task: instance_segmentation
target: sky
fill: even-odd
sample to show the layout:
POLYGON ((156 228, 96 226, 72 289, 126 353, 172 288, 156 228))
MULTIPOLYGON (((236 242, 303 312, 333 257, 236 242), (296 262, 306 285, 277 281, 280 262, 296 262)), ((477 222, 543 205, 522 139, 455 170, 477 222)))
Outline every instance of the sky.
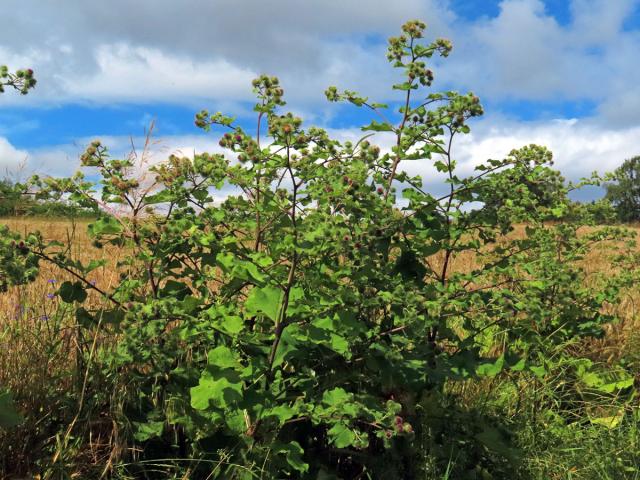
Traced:
MULTIPOLYGON (((427 23, 426 39, 449 38, 454 48, 449 58, 433 60, 434 90, 472 91, 481 98, 486 114, 471 123, 472 133, 455 144, 454 156, 466 170, 488 158, 502 158, 511 150, 534 142, 553 150, 555 165, 569 180, 613 170, 627 158, 640 154, 640 0, 275 0, 186 0, 88 1, 4 0, 0 26, 0 63, 13 68, 33 68, 39 85, 26 97, 10 91, 0 96, 0 176, 69 175, 79 168, 79 157, 90 140, 100 138, 116 155, 126 155, 133 145, 140 149, 150 125, 154 121, 154 158, 160 161, 171 153, 191 154, 201 151, 219 151, 217 134, 202 132, 193 125, 194 113, 204 108, 234 116, 247 128, 255 124, 251 80, 262 73, 278 76, 285 90, 286 110, 302 116, 306 124, 327 128, 337 139, 359 139, 361 126, 369 122, 369 114, 352 106, 327 103, 323 91, 330 85, 355 90, 377 102, 394 102, 400 98, 390 87, 398 77, 385 58, 386 38, 397 34, 405 20, 420 19, 427 23)), ((432 169, 425 161, 406 166, 410 172, 428 174, 432 169)), ((377 141, 384 147, 390 140, 382 136, 377 141)))

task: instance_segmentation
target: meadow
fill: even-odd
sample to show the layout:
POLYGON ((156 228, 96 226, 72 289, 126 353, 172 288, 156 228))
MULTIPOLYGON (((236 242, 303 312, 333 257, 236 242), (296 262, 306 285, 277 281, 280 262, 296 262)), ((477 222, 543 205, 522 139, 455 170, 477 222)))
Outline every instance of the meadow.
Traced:
MULTIPOLYGON (((62 282, 73 279, 70 273, 45 263, 35 282, 11 288, 0 296, 0 383, 13 393, 26 422, 12 431, 0 432, 0 470, 3 478, 15 478, 10 473, 25 475, 39 470, 48 473, 50 478, 83 478, 110 474, 119 461, 136 459, 136 447, 123 440, 118 424, 122 419, 119 403, 79 396, 88 372, 100 370, 97 366, 84 363, 91 350, 108 350, 118 343, 118 334, 86 327, 75 320, 72 307, 54 295, 62 282), (69 436, 72 427, 80 432, 69 436)), ((452 403, 449 408, 456 409, 461 417, 442 415, 442 422, 456 420, 455 424, 441 424, 442 432, 461 442, 468 441, 465 422, 473 423, 478 411, 488 418, 500 418, 501 428, 509 426, 508 441, 499 440, 498 456, 516 456, 529 473, 521 478, 552 479, 597 479, 640 478, 640 439, 637 395, 626 392, 607 394, 561 388, 571 380, 561 378, 565 373, 561 367, 555 374, 558 378, 537 382, 517 380, 508 375, 450 383, 447 387, 452 403), (575 424, 557 420, 563 414, 576 415, 575 424)), ((587 358, 605 367, 624 361, 627 369, 635 375, 635 386, 640 380, 640 288, 630 288, 618 304, 607 306, 621 321, 604 326, 604 337, 565 345, 576 357, 587 358)), ((70 257, 85 262, 97 258, 106 259, 106 265, 92 272, 91 280, 108 291, 121 279, 116 264, 129 254, 125 249, 117 247, 96 248, 87 232, 88 219, 72 221, 66 219, 11 217, 0 221, 16 232, 41 231, 45 239, 63 241, 71 245, 70 257)), ((617 246, 609 244, 590 253, 583 263, 589 274, 613 273, 610 258, 617 246)), ((474 255, 464 255, 453 263, 457 271, 471 271, 475 266, 474 255)), ((99 309, 106 301, 92 291, 84 306, 99 309)), ((478 478, 495 478, 487 471, 479 471, 478 478)), ((509 235, 523 237, 523 225, 509 235)), ((489 431, 494 435, 505 435, 506 430, 489 431)), ((454 478, 435 474, 424 478, 454 478)), ((640 226, 628 226, 633 232, 640 232, 640 226)), ((190 478, 188 469, 182 478, 190 478)), ((442 261, 435 255, 432 262, 442 261)), ((458 460, 451 456, 452 466, 458 460)), ((109 382, 103 378, 105 389, 109 382)))
MULTIPOLYGON (((456 139, 471 132, 470 122, 485 111, 474 93, 427 91, 435 78, 426 61, 450 55, 453 43, 443 38, 424 43, 425 22, 410 19, 388 43, 387 59, 402 79, 390 87, 400 98, 393 104, 374 103, 354 91, 328 86, 325 97, 372 114, 359 141, 337 141, 324 128, 308 127, 292 112, 283 113, 284 91, 278 78, 263 74, 253 80, 255 133, 233 117, 203 110, 195 115, 195 126, 215 136, 223 153, 172 154, 163 162, 149 162, 146 147, 117 159, 100 139, 91 141, 80 158, 82 170, 68 179, 34 175, 26 183, 6 186, 16 202, 26 195, 63 213, 92 212, 96 218, 72 221, 55 218, 6 218, 0 225, 0 477, 47 479, 339 480, 640 479, 640 417, 637 392, 640 379, 640 249, 635 239, 640 228, 617 223, 615 202, 575 203, 568 197, 577 187, 603 185, 597 173, 574 184, 553 167, 553 153, 544 146, 529 143, 500 158, 475 162, 472 172, 459 164, 452 149, 456 139), (393 147, 383 149, 371 139, 378 131, 393 136, 393 147), (420 176, 403 170, 407 162, 423 162, 420 176), (445 194, 434 193, 433 178, 442 179, 445 194)), ((27 91, 35 85, 31 69, 11 75, 4 69, 5 84, 27 91)))

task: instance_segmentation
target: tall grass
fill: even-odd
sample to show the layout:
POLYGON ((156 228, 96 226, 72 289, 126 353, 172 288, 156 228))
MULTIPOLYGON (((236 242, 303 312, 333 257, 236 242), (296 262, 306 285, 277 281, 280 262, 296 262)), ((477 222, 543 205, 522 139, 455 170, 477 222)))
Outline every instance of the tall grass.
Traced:
MULTIPOLYGON (((64 431, 78 413, 87 367, 86 360, 98 332, 77 324, 72 306, 59 301, 55 293, 61 283, 70 279, 70 275, 43 262, 38 280, 27 285, 15 287, 0 295, 0 385, 12 392, 25 416, 25 423, 10 432, 0 432, 0 473, 13 471, 26 474, 38 460, 44 466, 64 445, 64 431)), ((87 219, 75 223, 57 219, 9 218, 1 221, 17 232, 40 230, 46 239, 63 241, 71 246, 71 255, 74 259, 86 262, 93 258, 108 258, 110 267, 95 270, 93 281, 107 289, 118 281, 119 275, 115 266, 123 253, 115 249, 99 250, 93 247, 87 233, 87 219)), ((76 439, 78 457, 74 463, 102 463, 98 450, 104 447, 99 425, 91 425, 91 438, 76 439)), ((91 293, 88 300, 90 306, 99 307, 103 300, 91 293)), ((109 418, 90 420, 99 423, 103 421, 110 422, 109 418)))

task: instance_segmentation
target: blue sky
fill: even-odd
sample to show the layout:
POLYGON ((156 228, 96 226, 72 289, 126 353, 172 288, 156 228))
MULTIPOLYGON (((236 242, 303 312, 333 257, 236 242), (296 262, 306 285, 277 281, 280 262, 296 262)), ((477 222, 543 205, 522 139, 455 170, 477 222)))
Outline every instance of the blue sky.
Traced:
MULTIPOLYGON (((451 7, 456 13, 460 17, 472 22, 482 17, 495 18, 500 14, 500 8, 501 0, 454 0, 450 2, 451 7)), ((561 25, 568 25, 571 21, 571 3, 567 0, 545 0, 544 3, 545 12, 550 15, 561 25)))
MULTIPOLYGON (((377 100, 394 102, 394 92, 388 88, 395 76, 384 57, 385 39, 397 33, 402 22, 415 17, 428 23, 427 38, 446 37, 453 41, 454 51, 448 59, 434 61, 435 89, 472 90, 481 97, 487 115, 474 123, 472 135, 462 141, 457 151, 460 163, 471 166, 484 158, 501 156, 526 143, 543 143, 555 151, 556 164, 568 178, 578 178, 595 170, 610 170, 640 150, 640 0, 434 0, 306 1, 288 0, 227 2, 192 0, 155 0, 96 2, 70 0, 61 7, 42 0, 6 0, 0 22, 0 62, 14 68, 33 67, 39 82, 35 91, 26 98, 8 92, 0 97, 0 168, 9 172, 22 168, 30 173, 67 175, 77 168, 79 155, 89 139, 99 137, 108 140, 116 153, 125 155, 132 139, 138 143, 151 121, 155 120, 155 137, 161 146, 158 159, 173 151, 216 150, 217 139, 194 128, 193 114, 202 108, 238 115, 242 124, 252 125, 250 80, 262 72, 280 76, 289 108, 311 123, 328 128, 339 138, 357 137, 359 125, 368 121, 364 112, 327 103, 322 93, 329 84, 354 89, 377 100)), ((419 172, 427 166, 409 166, 419 172)))

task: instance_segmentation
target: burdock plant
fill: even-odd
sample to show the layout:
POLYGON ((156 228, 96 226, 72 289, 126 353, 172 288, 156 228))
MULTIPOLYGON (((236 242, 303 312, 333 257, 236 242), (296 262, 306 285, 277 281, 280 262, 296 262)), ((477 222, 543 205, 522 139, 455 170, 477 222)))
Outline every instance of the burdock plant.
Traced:
MULTIPOLYGON (((441 452, 435 414, 447 383, 504 373, 529 379, 546 375, 545 354, 567 339, 599 334, 601 324, 609 320, 600 307, 618 295, 614 276, 598 291, 586 289, 580 259, 590 243, 614 237, 609 230, 578 238, 578 223, 567 225, 560 221, 567 206, 566 185, 551 169, 551 153, 535 144, 512 151, 504 160, 489 160, 467 175, 460 172, 452 149, 458 136, 470 133, 470 120, 484 113, 477 95, 426 91, 436 79, 429 63, 433 55, 448 57, 453 46, 445 39, 423 43, 425 23, 410 20, 389 43, 388 59, 404 76, 393 88, 400 97, 391 107, 351 91, 329 87, 325 94, 331 102, 347 102, 370 111, 374 119, 362 128, 367 137, 344 145, 319 128, 305 126, 301 118, 284 111, 284 91, 277 78, 264 75, 254 81, 257 117, 253 134, 236 124, 234 118, 204 110, 196 115, 195 125, 217 135, 226 154, 197 153, 193 158, 174 157, 151 168, 152 181, 137 178, 131 159, 115 160, 101 143, 91 143, 81 160, 101 177, 99 190, 80 174, 71 179, 35 182, 41 196, 63 192, 80 205, 125 206, 127 214, 113 215, 106 210, 88 229, 98 244, 126 247, 129 257, 118 265, 122 281, 106 290, 88 281, 88 274, 102 262, 80 263, 67 258, 63 246, 43 243, 37 234, 28 238, 26 258, 52 262, 75 277, 59 286, 60 300, 76 305, 79 324, 118 332, 119 340, 104 365, 123 401, 127 432, 144 462, 126 461, 131 475, 143 475, 147 460, 157 467, 186 459, 192 478, 419 478, 422 455, 430 455, 446 467, 449 458, 460 458, 460 475, 482 460, 488 469, 509 450, 486 424, 471 425, 467 441, 451 446, 464 453, 441 452), (406 162, 416 162, 445 180, 447 193, 436 196, 422 178, 402 171, 406 162), (95 310, 83 305, 87 290, 94 290, 110 304, 95 310), (395 138, 389 152, 373 144, 377 131, 395 138), (470 270, 456 269, 456 261, 464 255, 476 258, 470 270), (527 226, 522 237, 506 236, 518 222, 527 226), (471 448, 488 449, 492 455, 470 455, 471 448), (489 334, 500 348, 486 349, 489 334)), ((3 265, 15 265, 14 281, 24 281, 17 268, 26 265, 0 236, 3 265)))

